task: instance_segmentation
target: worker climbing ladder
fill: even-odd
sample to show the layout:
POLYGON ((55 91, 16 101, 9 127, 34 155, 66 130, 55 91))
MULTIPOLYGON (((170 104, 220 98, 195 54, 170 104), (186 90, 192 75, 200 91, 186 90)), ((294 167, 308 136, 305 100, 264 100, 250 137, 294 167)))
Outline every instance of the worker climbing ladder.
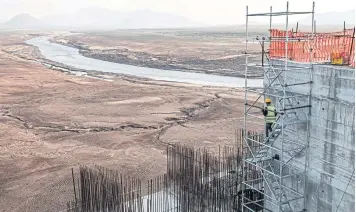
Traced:
MULTIPOLYGON (((272 6, 269 13, 249 14, 246 7, 246 47, 245 94, 244 129, 246 131, 254 127, 256 122, 264 123, 264 118, 261 111, 262 106, 260 102, 264 98, 270 98, 277 111, 277 118, 275 123, 272 128, 272 132, 262 141, 256 140, 254 136, 245 134, 242 148, 246 151, 243 157, 242 168, 244 177, 241 187, 243 189, 251 189, 262 194, 264 198, 264 203, 258 202, 245 196, 241 198, 242 211, 254 211, 258 208, 264 211, 278 212, 305 211, 305 203, 307 175, 307 165, 309 133, 309 121, 311 110, 312 68, 312 47, 310 50, 310 62, 301 64, 295 63, 288 60, 288 42, 298 42, 298 40, 294 40, 285 33, 285 57, 277 59, 269 56, 269 50, 265 51, 262 47, 263 60, 265 63, 258 65, 248 63, 249 54, 248 53, 248 21, 250 17, 257 16, 265 16, 270 17, 270 33, 272 30, 272 16, 286 16, 286 32, 288 32, 288 19, 290 15, 305 14, 312 14, 312 27, 310 35, 306 39, 311 47, 313 46, 314 34, 314 2, 312 7, 312 11, 302 12, 289 12, 289 4, 287 1, 287 8, 285 12, 272 12, 272 6), (251 66, 255 67, 252 70, 259 68, 264 71, 264 88, 249 88, 247 78, 251 66), (301 128, 306 129, 307 134, 299 134, 297 130, 301 128), (248 175, 252 171, 256 171, 261 174, 259 175, 248 175), (248 101, 251 94, 255 97, 255 101, 248 101), (296 73, 303 77, 296 77, 296 73)), ((276 39, 270 35, 268 40, 259 41, 268 43, 276 39)))

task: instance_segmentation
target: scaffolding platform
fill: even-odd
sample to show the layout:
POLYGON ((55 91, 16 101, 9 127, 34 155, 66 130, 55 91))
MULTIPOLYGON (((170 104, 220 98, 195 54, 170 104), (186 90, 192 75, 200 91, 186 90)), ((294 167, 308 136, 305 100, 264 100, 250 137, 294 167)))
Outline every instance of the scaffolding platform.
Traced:
MULTIPOLYGON (((313 81, 312 76, 313 52, 312 48, 309 49, 310 59, 309 63, 301 64, 301 66, 289 65, 288 56, 288 42, 299 42, 301 38, 294 38, 285 33, 285 37, 280 36, 276 38, 271 36, 272 16, 286 16, 285 32, 288 32, 289 25, 288 16, 293 15, 312 14, 312 22, 311 33, 301 40, 308 42, 308 46, 312 46, 314 42, 314 13, 315 3, 313 2, 311 11, 301 12, 291 12, 289 9, 289 3, 287 1, 286 11, 282 12, 272 12, 272 6, 269 13, 262 13, 250 14, 246 6, 246 51, 245 80, 247 83, 247 77, 249 73, 249 69, 260 68, 264 70, 264 88, 252 88, 245 86, 244 130, 251 129, 250 124, 260 122, 260 125, 264 125, 264 118, 261 113, 261 99, 271 98, 277 112, 277 118, 268 137, 262 140, 256 139, 256 135, 248 135, 244 133, 244 141, 241 147, 247 152, 243 156, 242 170, 244 170, 246 174, 242 183, 242 189, 251 189, 259 193, 263 187, 264 203, 260 205, 264 211, 283 212, 299 212, 305 210, 307 157, 310 135, 299 135, 293 132, 296 127, 305 127, 308 132, 309 127, 311 108, 311 90, 313 81), (249 17, 260 16, 270 17, 270 27, 268 39, 260 41, 268 44, 275 40, 284 41, 285 57, 277 59, 284 61, 282 63, 273 61, 269 55, 269 50, 265 51, 264 44, 261 43, 262 51, 262 64, 249 64, 248 43, 248 25, 249 17), (308 78, 294 80, 292 74, 297 71, 303 71, 308 78), (296 86, 302 86, 308 92, 302 93, 295 93, 290 90, 296 86), (254 101, 246 101, 249 94, 258 95, 254 101), (251 177, 246 175, 252 171, 256 171, 261 174, 251 177), (302 181, 296 190, 294 179, 302 181)), ((257 203, 254 200, 242 197, 242 211, 252 211, 250 206, 257 203)))

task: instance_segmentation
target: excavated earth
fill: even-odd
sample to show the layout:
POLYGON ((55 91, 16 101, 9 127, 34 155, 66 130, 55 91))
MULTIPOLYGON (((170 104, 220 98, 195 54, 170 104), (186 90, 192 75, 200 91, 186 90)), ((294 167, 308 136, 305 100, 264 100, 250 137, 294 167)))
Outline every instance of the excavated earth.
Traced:
POLYGON ((75 170, 81 165, 100 165, 117 170, 125 175, 146 180, 158 175, 165 173, 166 167, 165 151, 167 144, 178 143, 193 147, 206 148, 213 152, 221 145, 235 145, 234 138, 235 129, 240 127, 237 118, 243 116, 243 90, 225 88, 207 87, 178 83, 173 83, 134 79, 112 76, 101 76, 106 80, 75 76, 49 69, 28 59, 39 56, 36 49, 21 42, 30 37, 21 33, 20 35, 0 35, 0 204, 0 211, 21 212, 60 211, 66 208, 66 202, 72 199, 72 190, 71 167, 75 170))

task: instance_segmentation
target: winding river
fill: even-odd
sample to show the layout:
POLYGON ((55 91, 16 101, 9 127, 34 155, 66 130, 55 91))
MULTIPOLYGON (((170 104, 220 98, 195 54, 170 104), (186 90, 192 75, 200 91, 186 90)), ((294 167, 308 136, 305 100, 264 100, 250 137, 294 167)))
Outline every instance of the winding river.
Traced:
MULTIPOLYGON (((169 70, 165 70, 150 68, 114 63, 86 57, 80 55, 78 49, 50 42, 47 37, 36 37, 25 42, 28 44, 38 47, 41 53, 46 59, 71 66, 80 69, 87 70, 91 70, 114 73, 129 75, 148 78, 156 80, 197 84, 211 86, 236 87, 244 87, 244 78, 222 76, 200 73, 186 72, 169 70)), ((263 79, 248 79, 248 86, 255 87, 262 87, 263 79)))

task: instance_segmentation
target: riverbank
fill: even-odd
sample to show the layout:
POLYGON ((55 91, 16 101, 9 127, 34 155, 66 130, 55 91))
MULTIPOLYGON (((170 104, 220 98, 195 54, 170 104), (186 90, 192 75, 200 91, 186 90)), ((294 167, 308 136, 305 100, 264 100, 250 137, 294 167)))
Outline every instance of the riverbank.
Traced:
POLYGON ((1 46, 0 57, 0 183, 1 196, 0 208, 7 211, 18 212, 26 211, 31 212, 60 211, 66 208, 66 201, 71 200, 72 189, 71 168, 76 168, 81 165, 100 165, 117 170, 124 175, 146 180, 164 173, 166 169, 165 149, 167 144, 177 143, 197 148, 206 148, 212 152, 217 151, 219 145, 235 146, 235 129, 242 127, 236 125, 236 119, 243 116, 243 89, 203 86, 185 83, 176 83, 111 75, 106 73, 93 75, 102 79, 70 75, 43 65, 35 58, 30 58, 38 53, 35 47, 21 43, 29 36, 9 36, 0 37, 1 46))
MULTIPOLYGON (((209 86, 228 87, 245 87, 245 78, 222 76, 200 73, 176 71, 159 69, 155 69, 144 67, 140 67, 129 65, 114 63, 86 57, 80 55, 78 49, 62 45, 49 42, 48 37, 45 36, 36 38, 26 41, 27 44, 37 47, 41 52, 46 60, 48 60, 78 69, 84 70, 87 72, 99 72, 111 74, 114 74, 144 78, 169 82, 178 82, 209 86)), ((247 85, 251 87, 258 87, 262 86, 262 79, 248 79, 247 85)))
MULTIPOLYGON (((79 53, 83 56, 117 63, 130 65, 168 70, 212 74, 221 76, 244 77, 245 66, 244 45, 241 33, 217 33, 212 32, 198 33, 175 31, 156 31, 124 30, 126 31, 104 32, 97 33, 85 32, 80 34, 56 36, 49 41, 79 49, 79 53)), ((250 49, 251 58, 249 59, 251 63, 260 63, 260 48, 257 43, 255 47, 250 49)), ((263 75, 263 70, 250 70, 249 78, 261 78, 263 75)))

